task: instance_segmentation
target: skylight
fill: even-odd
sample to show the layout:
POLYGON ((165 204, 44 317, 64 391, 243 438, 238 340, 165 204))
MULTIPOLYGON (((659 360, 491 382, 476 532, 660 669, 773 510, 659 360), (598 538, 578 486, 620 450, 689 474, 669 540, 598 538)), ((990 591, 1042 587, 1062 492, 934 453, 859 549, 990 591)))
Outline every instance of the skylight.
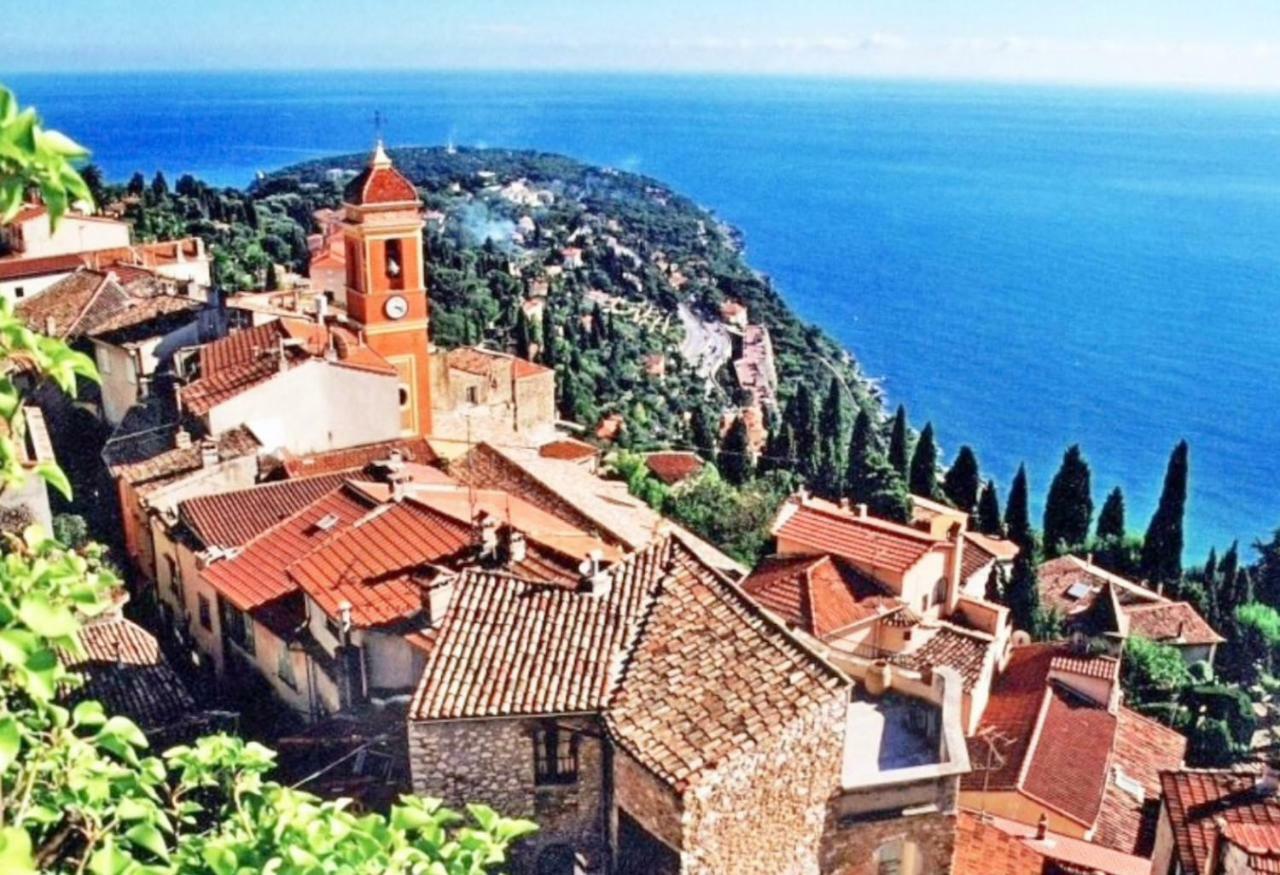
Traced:
POLYGON ((330 531, 338 524, 339 520, 338 516, 333 513, 327 513, 313 524, 316 530, 323 531, 330 531))
POLYGON ((1120 789, 1140 802, 1145 802, 1145 791, 1142 785, 1133 778, 1127 775, 1117 766, 1114 772, 1114 779, 1116 784, 1120 789))
POLYGON ((1090 584, 1083 582, 1078 582, 1071 585, 1066 591, 1065 596, 1070 599, 1077 600, 1082 598, 1090 593, 1091 589, 1090 584))

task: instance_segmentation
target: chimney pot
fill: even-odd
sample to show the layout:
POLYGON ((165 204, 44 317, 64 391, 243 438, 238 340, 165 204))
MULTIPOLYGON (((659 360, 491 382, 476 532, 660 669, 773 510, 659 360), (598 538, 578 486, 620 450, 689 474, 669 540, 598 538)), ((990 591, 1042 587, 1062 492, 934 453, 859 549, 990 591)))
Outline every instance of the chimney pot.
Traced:
POLYGON ((180 427, 175 434, 174 440, 176 449, 185 449, 190 448, 192 442, 190 433, 184 428, 180 427))
POLYGON ((219 455, 217 443, 211 439, 206 439, 201 442, 201 461, 202 467, 211 467, 218 464, 219 460, 219 455))
POLYGON ((1047 836, 1048 826, 1047 815, 1042 813, 1037 824, 1036 833, 1036 839, 1041 841, 1045 840, 1047 836))
POLYGON ((865 503, 857 503, 854 507, 855 513, 858 518, 866 518, 869 513, 868 505, 865 503))
POLYGON ((513 564, 518 564, 524 561, 527 556, 527 542, 524 533, 517 530, 511 529, 508 534, 508 541, 507 545, 509 562, 513 564))

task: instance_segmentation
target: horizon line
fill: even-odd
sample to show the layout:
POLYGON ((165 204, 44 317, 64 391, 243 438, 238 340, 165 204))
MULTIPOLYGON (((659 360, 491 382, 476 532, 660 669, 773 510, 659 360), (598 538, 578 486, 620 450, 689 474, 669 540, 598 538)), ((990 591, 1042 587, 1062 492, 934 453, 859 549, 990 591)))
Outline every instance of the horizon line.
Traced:
POLYGON ((807 80, 856 83, 1008 88, 1055 88, 1084 91, 1141 92, 1208 94, 1227 96, 1280 96, 1280 85, 1204 82, 1177 80, 1152 81, 1075 79, 1029 76, 1024 78, 967 76, 941 77, 935 75, 900 73, 885 75, 870 73, 811 71, 690 70, 635 68, 483 67, 396 67, 386 66, 315 67, 311 66, 236 67, 156 67, 85 69, 17 68, 4 75, 35 77, 186 75, 296 75, 341 73, 358 74, 493 75, 546 75, 584 77, 649 77, 653 78, 807 80))

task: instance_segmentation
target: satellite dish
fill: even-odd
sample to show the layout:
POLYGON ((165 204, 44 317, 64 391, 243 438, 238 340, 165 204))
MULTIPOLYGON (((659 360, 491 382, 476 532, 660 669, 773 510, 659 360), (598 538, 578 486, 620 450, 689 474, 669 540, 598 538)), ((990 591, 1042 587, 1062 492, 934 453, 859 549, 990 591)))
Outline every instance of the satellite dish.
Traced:
POLYGON ((1031 643, 1031 635, 1024 630, 1015 630, 1011 637, 1012 646, 1024 646, 1031 643))

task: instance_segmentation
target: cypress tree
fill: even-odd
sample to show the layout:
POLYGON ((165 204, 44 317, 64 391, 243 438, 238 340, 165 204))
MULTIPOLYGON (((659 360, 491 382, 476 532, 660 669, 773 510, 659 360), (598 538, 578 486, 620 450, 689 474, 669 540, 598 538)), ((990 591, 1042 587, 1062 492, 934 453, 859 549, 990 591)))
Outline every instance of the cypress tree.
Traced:
POLYGON ((870 513, 876 517, 905 524, 910 520, 911 508, 910 497, 905 482, 883 454, 873 451, 858 482, 848 489, 853 500, 866 504, 870 513))
POLYGON ((1038 579, 1030 551, 1023 550, 1014 558, 1011 575, 1005 590, 1006 603, 1009 608, 1014 627, 1035 635, 1039 630, 1042 615, 1038 587, 1038 579))
POLYGON ((1022 552, 1031 555, 1035 548, 1035 535, 1030 523, 1029 492, 1028 479, 1025 464, 1021 464, 1012 483, 1005 512, 1005 526, 1008 538, 1018 545, 1022 552))
POLYGON ((1007 582, 1005 573, 1002 566, 998 563, 993 563, 986 582, 984 592, 984 599, 989 602, 1000 604, 1004 604, 1005 592, 1007 582))
POLYGON ((1052 480, 1046 501, 1044 516, 1044 545, 1047 555, 1057 555, 1082 545, 1087 539, 1093 510, 1090 470, 1078 444, 1070 446, 1064 455, 1062 465, 1052 480))
POLYGON ((838 378, 832 375, 821 410, 818 427, 819 440, 824 441, 831 440, 837 449, 836 458, 839 459, 844 445, 845 421, 843 388, 838 378))
POLYGON ((944 476, 943 483, 943 492, 955 507, 967 513, 973 513, 977 505, 982 484, 978 461, 972 449, 965 445, 960 447, 955 460, 944 476))
POLYGON ((127 185, 127 191, 129 195, 139 196, 143 194, 145 190, 146 184, 145 178, 141 172, 135 172, 127 185))
POLYGON ((549 368, 555 368, 557 361, 557 349, 556 328, 550 306, 543 306, 541 325, 542 346, 540 352, 542 363, 549 368))
POLYGON ((734 420, 723 440, 718 459, 718 469, 728 482, 738 485, 745 483, 752 476, 753 462, 750 451, 748 427, 743 418, 739 415, 734 420))
POLYGON ((813 398, 809 387, 802 382, 787 407, 783 420, 791 427, 794 440, 794 453, 796 460, 796 470, 811 480, 816 474, 818 462, 818 441, 813 398))
POLYGON ((796 442, 795 433, 790 423, 785 421, 780 424, 768 449, 770 466, 771 470, 796 471, 798 466, 796 455, 796 442))
POLYGON ((988 480, 982 490, 976 509, 975 526, 980 533, 994 537, 1004 537, 1005 531, 1001 516, 997 488, 993 480, 988 480))
POLYGON ((938 483, 937 478, 938 454, 932 424, 927 422, 917 442, 910 465, 909 489, 912 494, 931 499, 938 496, 938 483))
POLYGON ((516 354, 519 358, 527 360, 531 358, 531 348, 532 344, 531 327, 527 317, 522 307, 518 307, 516 311, 515 338, 516 354))
POLYGON ((1218 563, 1216 552, 1216 548, 1212 546, 1201 575, 1201 579, 1206 589, 1210 588, 1216 584, 1218 563))
POLYGON ((819 466, 813 488, 815 493, 830 500, 836 500, 845 493, 845 476, 839 447, 834 438, 824 437, 821 442, 819 466))
POLYGON ((264 286, 266 291, 274 291, 279 289, 279 281, 276 266, 274 262, 268 262, 265 273, 265 277, 264 286))
POLYGON ((843 486, 847 493, 854 484, 860 481, 869 465, 871 454, 879 452, 878 439, 870 416, 866 410, 860 409, 855 420, 850 440, 843 486))
POLYGON ((716 459, 717 453, 718 434, 710 414, 705 406, 700 405, 694 410, 691 422, 691 435, 693 444, 698 454, 703 458, 709 461, 716 459))
POLYGON ((604 318, 602 310, 598 302, 594 308, 591 317, 590 340, 592 348, 600 349, 604 344, 605 337, 604 330, 604 318))
POLYGON ((242 204, 245 222, 251 229, 257 230, 259 227, 259 216, 255 205, 252 200, 245 200, 242 204))
POLYGON ((1121 489, 1118 485, 1108 494, 1098 518, 1096 530, 1097 537, 1101 540, 1122 540, 1126 533, 1125 508, 1125 500, 1121 489))
POLYGON ((168 185, 164 175, 161 171, 157 170, 151 183, 151 192, 156 201, 160 202, 167 198, 169 191, 168 185))
POLYGON ((1220 625, 1229 626, 1233 620, 1235 611, 1242 603, 1237 598, 1237 579, 1240 568, 1238 541, 1233 541, 1228 550, 1224 553, 1218 566, 1218 573, 1214 588, 1215 596, 1214 601, 1218 609, 1220 625))
POLYGON ((1141 553, 1141 573, 1151 582, 1174 583, 1181 577, 1182 569, 1181 558, 1184 545, 1183 525, 1187 495, 1189 452, 1187 443, 1184 439, 1178 443, 1171 454, 1159 503, 1147 530, 1141 553))
POLYGON ((909 478, 910 454, 907 415, 904 405, 899 405, 895 414, 892 427, 888 451, 888 461, 898 472, 904 481, 909 478))

